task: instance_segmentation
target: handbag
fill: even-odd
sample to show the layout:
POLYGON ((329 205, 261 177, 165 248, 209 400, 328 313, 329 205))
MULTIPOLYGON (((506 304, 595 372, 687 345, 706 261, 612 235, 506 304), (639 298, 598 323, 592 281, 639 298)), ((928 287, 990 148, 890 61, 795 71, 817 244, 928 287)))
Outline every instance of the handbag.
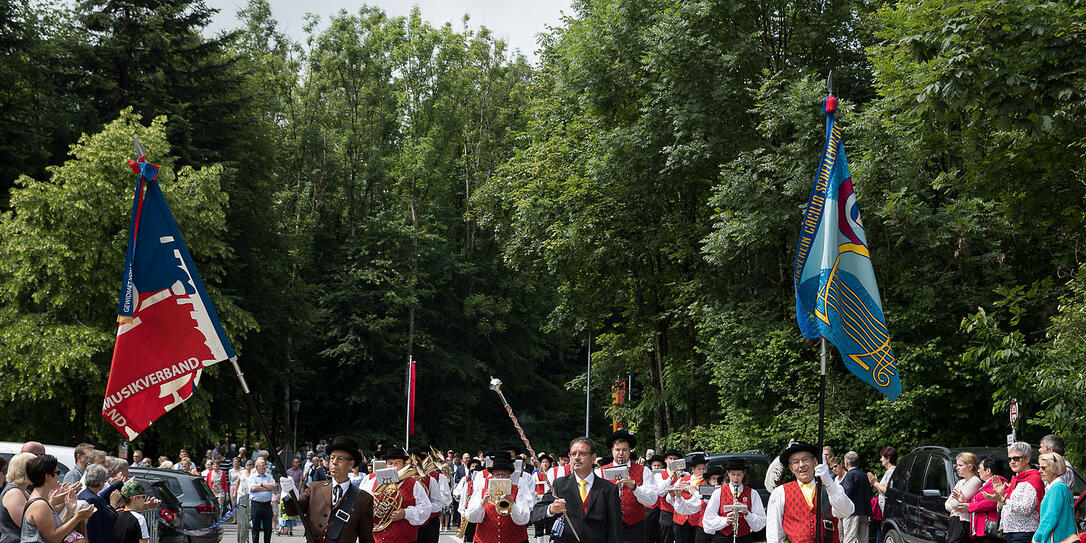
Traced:
POLYGON ((1002 538, 1004 536, 1000 530, 1000 523, 998 519, 989 519, 991 518, 985 520, 984 529, 984 535, 986 536, 1002 538))
POLYGON ((879 503, 878 496, 876 496, 871 499, 871 510, 872 512, 871 516, 872 520, 877 521, 882 521, 884 517, 883 518, 883 513, 879 507, 879 503))

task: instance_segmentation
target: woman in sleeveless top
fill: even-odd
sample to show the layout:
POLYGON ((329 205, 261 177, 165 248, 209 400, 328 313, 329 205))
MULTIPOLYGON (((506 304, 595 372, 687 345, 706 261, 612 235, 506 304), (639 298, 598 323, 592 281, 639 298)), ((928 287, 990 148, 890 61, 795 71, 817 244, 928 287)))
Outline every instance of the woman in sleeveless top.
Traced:
POLYGON ((29 493, 30 482, 26 476, 26 463, 36 456, 30 453, 21 453, 11 458, 6 474, 7 483, 0 495, 0 538, 0 543, 19 543, 22 523, 22 515, 29 493))
POLYGON ((74 488, 65 495, 66 509, 75 513, 64 523, 49 502, 59 484, 59 474, 57 459, 51 455, 45 454, 27 461, 26 472, 28 478, 35 488, 26 504, 23 516, 21 535, 21 543, 59 543, 74 530, 77 525, 87 520, 94 511, 94 507, 89 506, 76 510, 76 493, 74 488))

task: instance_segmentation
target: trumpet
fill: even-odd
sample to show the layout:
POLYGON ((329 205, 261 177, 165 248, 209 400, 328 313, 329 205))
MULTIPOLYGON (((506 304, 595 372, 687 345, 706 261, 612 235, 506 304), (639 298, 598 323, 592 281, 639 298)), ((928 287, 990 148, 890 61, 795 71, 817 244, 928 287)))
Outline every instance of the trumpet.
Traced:
POLYGON ((500 491, 497 495, 489 499, 497 511, 500 516, 509 516, 512 506, 512 502, 509 497, 500 491))

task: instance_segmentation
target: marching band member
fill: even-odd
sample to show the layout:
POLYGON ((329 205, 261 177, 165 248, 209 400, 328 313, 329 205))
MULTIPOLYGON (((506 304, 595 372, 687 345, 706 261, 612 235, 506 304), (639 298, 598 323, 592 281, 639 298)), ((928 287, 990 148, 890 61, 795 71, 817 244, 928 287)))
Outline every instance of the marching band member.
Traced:
POLYGON ((674 521, 675 509, 668 499, 669 495, 663 490, 675 485, 681 476, 679 473, 673 473, 666 470, 667 462, 683 459, 683 453, 673 449, 668 451, 664 454, 665 460, 665 471, 659 474, 656 481, 657 486, 660 490, 660 497, 657 502, 660 509, 658 543, 674 543, 677 539, 676 532, 677 528, 674 521))
MULTIPOLYGON (((440 531, 440 516, 444 508, 452 503, 452 498, 448 478, 435 467, 419 482, 426 484, 427 494, 430 501, 430 514, 429 519, 418 531, 418 543, 438 543, 440 531)), ((430 454, 429 448, 425 445, 417 445, 408 452, 417 458, 422 459, 427 458, 430 454)), ((420 461, 420 465, 424 463, 420 461)))
MULTIPOLYGON (((543 453, 540 453, 539 462, 539 468, 535 470, 532 476, 535 484, 534 489, 537 501, 550 492, 551 486, 547 473, 550 469, 553 462, 551 457, 543 453)), ((536 543, 548 543, 550 538, 550 529, 553 524, 553 519, 544 519, 533 524, 535 533, 536 543)))
POLYGON ((766 529, 767 543, 783 543, 786 539, 792 543, 812 543, 816 540, 815 529, 820 523, 826 532, 832 528, 832 543, 839 543, 838 520, 849 516, 854 512, 854 505, 842 488, 834 479, 826 464, 818 464, 817 456, 820 451, 813 444, 797 442, 784 450, 779 458, 781 465, 788 467, 795 476, 796 480, 776 487, 771 494, 767 508, 767 522, 766 529), (823 492, 819 499, 828 501, 831 513, 829 521, 816 522, 821 515, 817 515, 814 506, 815 488, 814 479, 817 475, 821 479, 823 492))
POLYGON ((613 460, 597 469, 595 475, 605 478, 603 470, 613 467, 627 467, 627 475, 613 482, 619 487, 623 526, 622 531, 622 539, 624 543, 643 543, 645 538, 645 527, 646 507, 654 506, 658 497, 658 490, 650 469, 641 464, 631 463, 631 453, 636 444, 636 438, 626 430, 619 430, 608 437, 606 443, 612 454, 613 460))
MULTIPOLYGON (((659 543, 660 531, 660 503, 665 499, 661 496, 657 495, 655 501, 646 511, 646 517, 644 522, 645 530, 645 539, 646 543, 659 543)), ((661 480, 656 475, 655 470, 665 470, 666 464, 664 457, 661 455, 654 455, 649 457, 646 463, 651 471, 652 480, 655 485, 659 485, 661 480)))
POLYGON ((733 457, 727 459, 724 465, 727 479, 726 484, 714 491, 706 507, 702 522, 705 533, 711 536, 712 543, 751 543, 751 532, 759 531, 766 526, 766 514, 759 494, 749 486, 744 484, 746 473, 746 462, 741 458, 733 457), (747 507, 747 513, 726 513, 723 507, 727 505, 742 505, 747 507))
POLYGON ((461 516, 462 542, 473 541, 476 524, 469 521, 467 517, 467 510, 471 496, 473 495, 475 486, 474 483, 476 472, 481 472, 483 468, 481 462, 478 458, 471 458, 468 463, 469 474, 461 479, 461 491, 459 500, 459 511, 461 516))
POLYGON ((696 535, 700 528, 702 512, 702 501, 696 487, 702 483, 706 468, 706 458, 700 454, 694 456, 690 461, 691 473, 679 479, 676 485, 688 487, 685 489, 668 492, 667 501, 674 509, 673 521, 676 527, 675 534, 677 543, 695 543, 696 535))
POLYGON ((560 477, 566 476, 572 473, 570 462, 569 452, 568 449, 558 454, 558 464, 547 471, 547 476, 551 484, 551 485, 560 477))
MULTIPOLYGON (((413 543, 417 541, 419 527, 425 524, 430 518, 431 506, 425 486, 415 476, 408 476, 396 483, 382 484, 376 477, 366 478, 361 485, 361 489, 371 494, 374 499, 374 539, 376 543, 413 543), (401 505, 393 509, 398 500, 401 505)), ((401 471, 409 457, 401 447, 390 446, 384 449, 381 454, 387 463, 387 467, 401 471)))
POLYGON ((527 527, 534 504, 534 488, 530 486, 522 486, 511 476, 515 475, 512 456, 507 456, 505 451, 495 451, 491 466, 480 487, 475 490, 470 499, 466 514, 467 521, 477 523, 473 539, 474 543, 527 543, 528 539, 527 527), (493 497, 489 495, 489 485, 496 480, 510 480, 510 491, 507 496, 493 497))

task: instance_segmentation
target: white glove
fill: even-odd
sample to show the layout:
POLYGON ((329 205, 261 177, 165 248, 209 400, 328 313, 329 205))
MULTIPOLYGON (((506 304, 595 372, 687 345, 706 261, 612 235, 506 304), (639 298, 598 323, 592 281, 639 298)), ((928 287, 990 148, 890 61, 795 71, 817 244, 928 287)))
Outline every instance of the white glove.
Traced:
POLYGON ((292 477, 281 477, 279 481, 282 489, 281 495, 281 499, 286 499, 288 498, 297 500, 298 494, 295 484, 292 477))
POLYGON ((820 463, 815 468, 815 476, 821 479, 822 483, 826 488, 828 493, 832 493, 836 494, 837 492, 842 490, 839 484, 835 480, 831 471, 827 463, 820 463))

